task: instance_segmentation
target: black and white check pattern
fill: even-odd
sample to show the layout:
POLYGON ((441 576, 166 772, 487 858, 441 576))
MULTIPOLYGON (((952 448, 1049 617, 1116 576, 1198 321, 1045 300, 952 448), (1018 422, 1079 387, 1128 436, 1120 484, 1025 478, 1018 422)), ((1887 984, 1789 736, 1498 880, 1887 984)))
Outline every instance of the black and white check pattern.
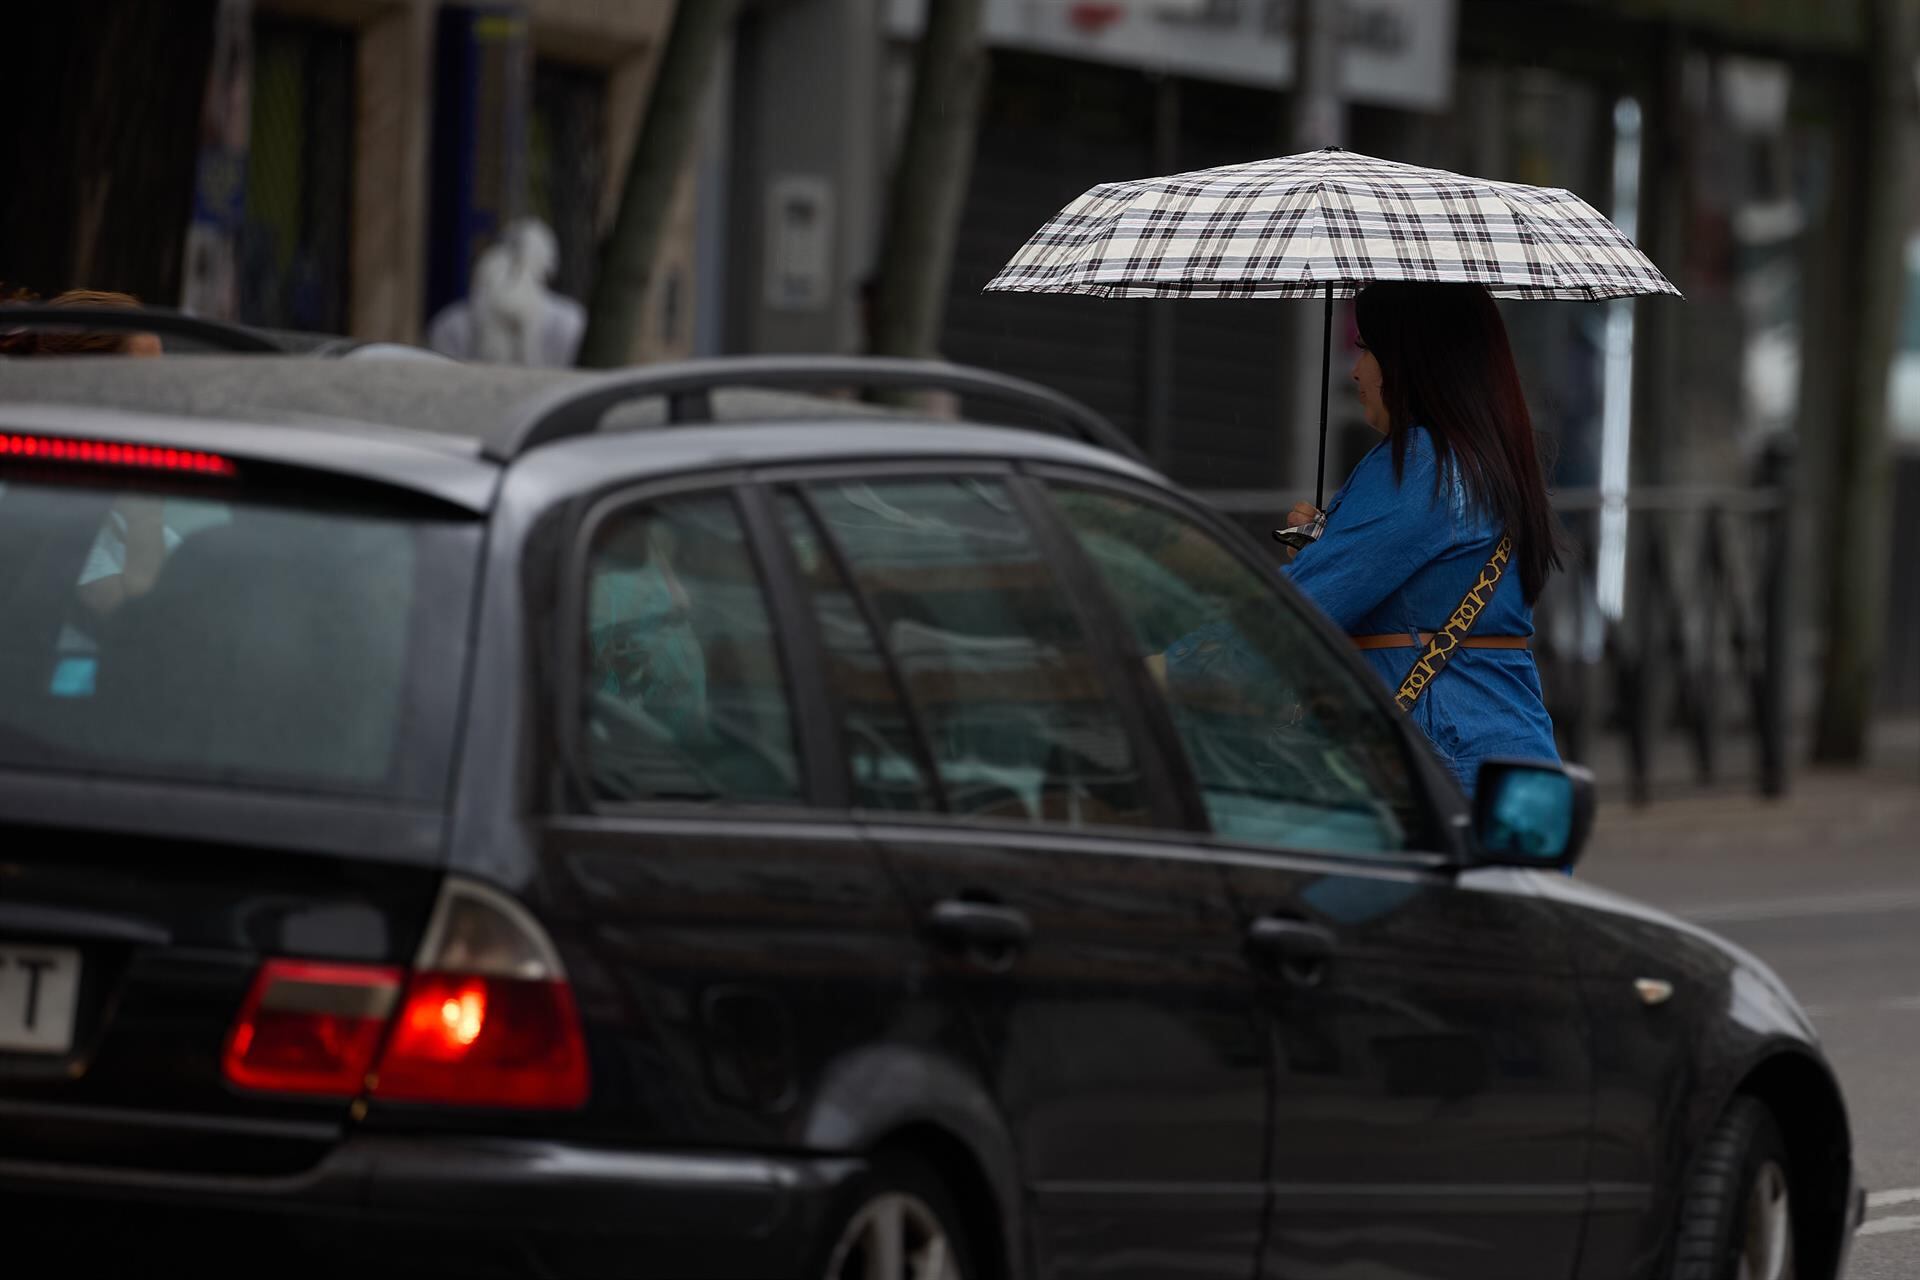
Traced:
POLYGON ((1680 292, 1607 218, 1566 190, 1497 182, 1375 158, 1344 150, 1328 150, 1093 187, 1041 227, 986 287, 991 291, 1077 293, 1108 297, 1285 298, 1348 296, 1374 280, 1483 283, 1496 297, 1587 300, 1680 292))

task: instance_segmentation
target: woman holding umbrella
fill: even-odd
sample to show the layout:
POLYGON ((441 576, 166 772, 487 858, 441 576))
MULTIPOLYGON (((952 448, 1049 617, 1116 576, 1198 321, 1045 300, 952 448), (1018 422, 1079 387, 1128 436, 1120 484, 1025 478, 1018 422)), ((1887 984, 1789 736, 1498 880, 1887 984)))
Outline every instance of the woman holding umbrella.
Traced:
MULTIPOLYGON (((1413 703, 1412 715, 1470 795, 1480 763, 1493 756, 1558 759, 1530 645, 1533 603, 1560 560, 1558 535, 1535 445, 1533 430, 1498 307, 1478 285, 1385 283, 1363 289, 1355 304, 1362 349, 1351 375, 1367 426, 1385 437, 1362 461, 1328 507, 1322 532, 1287 568, 1295 584, 1344 629, 1389 686, 1398 688, 1442 624, 1483 577, 1503 541, 1510 538, 1509 557, 1442 678, 1413 703)), ((1321 512, 1303 503, 1291 515, 1294 528, 1321 521, 1321 512)))
MULTIPOLYGON (((1288 569, 1297 585, 1347 631, 1471 794, 1479 762, 1496 755, 1558 758, 1530 651, 1531 607, 1560 555, 1528 415, 1494 298, 1595 300, 1679 291, 1611 222, 1568 191, 1493 181, 1328 149, 1187 173, 1095 185, 1035 233, 987 287, 992 291, 1077 293, 1103 297, 1323 299, 1323 343, 1330 349, 1334 298, 1355 295, 1363 350, 1352 374, 1369 424, 1387 438, 1362 462, 1323 516, 1315 506, 1298 506, 1281 540, 1308 547, 1288 569)), ((1183 661, 1219 647, 1218 635, 1196 635, 1170 647, 1156 667, 1176 679, 1183 661)), ((1328 401, 1322 380, 1319 469, 1323 488, 1328 401)))

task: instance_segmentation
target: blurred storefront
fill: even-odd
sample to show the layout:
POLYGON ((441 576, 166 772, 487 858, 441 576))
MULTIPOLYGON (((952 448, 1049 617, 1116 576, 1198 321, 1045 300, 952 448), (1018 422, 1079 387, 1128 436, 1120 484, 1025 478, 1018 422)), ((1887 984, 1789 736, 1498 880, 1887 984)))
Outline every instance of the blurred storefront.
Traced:
MULTIPOLYGON (((1292 5, 1188 2, 1142 5, 1058 5, 1019 0, 988 0, 985 30, 995 52, 971 186, 962 220, 946 325, 945 354, 1054 384, 1101 409, 1140 441, 1169 475, 1199 487, 1246 487, 1292 482, 1290 377, 1283 354, 1289 307, 1254 301, 1159 303, 980 293, 980 289, 1033 229, 1094 182, 1231 163, 1287 151, 1287 90, 1292 82, 1292 5)), ((1455 5, 1452 0, 1352 0, 1343 59, 1344 94, 1368 118, 1447 111, 1455 98, 1455 5)), ((889 114, 902 110, 912 36, 923 22, 924 0, 892 0, 887 13, 894 79, 889 114)), ((1371 139, 1356 132, 1349 144, 1366 151, 1371 139)))
POLYGON ((252 38, 252 82, 243 219, 238 244, 238 319, 273 328, 338 333, 347 331, 351 276, 352 170, 356 134, 354 41, 351 32, 325 23, 265 13, 256 16, 252 38))
MULTIPOLYGON (((1659 430, 1636 442, 1642 465, 1670 479, 1728 474, 1770 434, 1793 429, 1799 410, 1798 351, 1807 240, 1833 182, 1820 105, 1794 86, 1795 60, 1811 60, 1819 80, 1857 49, 1858 23, 1710 1, 1573 3, 1568 0, 1357 0, 1348 6, 1345 90, 1349 145, 1366 153, 1573 190, 1613 214, 1621 119, 1633 119, 1633 174, 1652 177, 1637 209, 1671 250, 1655 254, 1687 292, 1690 306, 1664 305, 1673 359, 1659 430)), ((986 27, 997 50, 950 301, 947 353, 1052 380, 1108 411, 1189 484, 1245 484, 1250 465, 1270 483, 1297 484, 1275 450, 1276 406, 1278 307, 1204 302, 1169 306, 979 295, 978 288, 1037 223, 1093 182, 1269 155, 1285 150, 1293 4, 1243 0, 1097 5, 990 0, 986 27)), ((1541 424, 1561 442, 1563 483, 1595 483, 1600 466, 1605 310, 1580 304, 1523 304, 1513 331, 1541 424)), ((887 15, 900 61, 923 4, 894 0, 887 15)))
MULTIPOLYGON (((197 310, 272 324, 416 341, 435 308, 460 295, 471 260, 508 218, 530 212, 551 225, 561 246, 556 288, 585 299, 674 0, 180 0, 162 27, 144 0, 101 0, 87 24, 37 5, 10 20, 18 47, 43 51, 1 87, 51 122, 6 139, 11 172, 57 175, 0 212, 0 277, 45 289, 166 281, 197 310), (114 96, 111 118, 88 116, 75 85, 120 76, 154 120, 151 137, 115 156, 111 191, 87 177, 90 139, 138 137, 142 121, 114 96), (192 228, 155 252, 151 209, 192 206, 192 228), (73 72, 90 38, 109 62, 73 72)), ((1820 553, 1837 421, 1855 413, 1859 202, 1875 179, 1861 151, 1867 0, 1347 0, 1343 78, 1347 146, 1375 155, 1571 189, 1628 226, 1688 296, 1681 302, 1514 304, 1509 323, 1537 422, 1558 445, 1558 485, 1618 498, 1636 486, 1740 483, 1783 438, 1799 441, 1800 551, 1795 568, 1809 619, 1828 575, 1820 553)), ((1091 183, 1287 152, 1293 0, 986 0, 992 67, 947 302, 943 353, 1059 386, 1113 416, 1178 480, 1201 488, 1302 492, 1301 421, 1283 341, 1286 305, 982 295, 980 287, 1035 226, 1091 183)), ((683 177, 636 358, 719 352, 859 350, 923 0, 745 0, 732 50, 716 74, 699 157, 683 177)), ((1914 248, 1888 407, 1896 445, 1896 547, 1920 537, 1920 250, 1914 248)), ((1884 682, 1890 704, 1920 706, 1920 625, 1908 564, 1893 581, 1884 682)), ((1336 471, 1370 442, 1337 396, 1336 471)))
MULTIPOLYGON (((669 0, 221 0, 206 99, 183 299, 196 311, 276 327, 339 332, 362 338, 416 341, 435 310, 464 295, 472 261, 515 216, 536 215, 553 228, 561 250, 555 289, 583 301, 643 105, 651 64, 673 7, 669 0)), ((665 246, 674 298, 653 308, 636 358, 657 358, 691 351, 692 221, 683 212, 665 246)))
MULTIPOLYGON (((1508 318, 1536 422, 1557 446, 1556 484, 1613 515, 1591 534, 1586 590, 1617 613, 1654 527, 1671 530, 1691 562, 1706 509, 1629 522, 1625 510, 1645 490, 1739 489, 1774 471, 1781 441, 1797 442, 1795 587, 1807 633, 1795 638, 1802 701, 1811 691, 1826 573, 1821 557, 1838 421, 1849 416, 1859 207, 1872 183, 1859 152, 1867 57, 1865 0, 1801 5, 1722 0, 1350 0, 1346 22, 1347 145, 1369 154, 1573 190, 1629 228, 1686 293, 1687 302, 1513 303, 1508 318)), ((980 287, 1043 219, 1093 183, 1284 153, 1289 139, 1292 0, 1159 0, 1106 4, 987 0, 992 67, 948 297, 942 353, 1056 385, 1107 412, 1179 481, 1204 489, 1306 492, 1282 304, 1126 301, 981 294, 980 287)), ((924 0, 759 0, 743 19, 727 105, 729 247, 724 339, 734 350, 857 349, 864 340, 858 298, 875 264, 890 159, 904 110, 924 0), (880 25, 884 54, 870 63, 857 34, 880 25)), ((1894 670, 1920 643, 1908 572, 1895 581, 1885 682, 1889 697, 1920 706, 1920 677, 1894 670)), ((1757 580, 1770 542, 1762 519, 1724 542, 1747 581, 1757 580)), ((1895 525, 1911 541, 1920 493, 1908 452, 1895 525)), ((1371 442, 1350 414, 1337 428, 1336 471, 1371 442)))
POLYGON ((85 4, 16 3, 0 7, 0 44, 8 59, 0 87, 0 170, 8 175, 7 197, 0 204, 0 283, 48 295, 72 288, 112 289, 169 302, 179 294, 187 251, 186 220, 193 204, 196 159, 208 141, 200 128, 216 42, 218 0, 92 0, 85 4))

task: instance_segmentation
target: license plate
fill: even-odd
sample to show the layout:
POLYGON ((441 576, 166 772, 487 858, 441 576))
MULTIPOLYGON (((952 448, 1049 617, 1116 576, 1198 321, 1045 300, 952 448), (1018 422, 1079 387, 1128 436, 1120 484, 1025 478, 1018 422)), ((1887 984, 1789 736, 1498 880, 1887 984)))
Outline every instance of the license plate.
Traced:
POLYGON ((0 942, 0 1052, 60 1054, 70 1051, 78 997, 81 956, 76 949, 0 942))

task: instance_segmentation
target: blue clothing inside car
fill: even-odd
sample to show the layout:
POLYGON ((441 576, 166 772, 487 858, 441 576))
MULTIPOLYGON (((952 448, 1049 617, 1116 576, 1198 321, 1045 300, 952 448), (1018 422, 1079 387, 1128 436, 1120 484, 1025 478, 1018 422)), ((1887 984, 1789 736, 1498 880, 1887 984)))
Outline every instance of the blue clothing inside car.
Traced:
MULTIPOLYGON (((1408 634, 1440 629, 1489 560, 1502 532, 1489 514, 1475 507, 1453 468, 1437 490, 1438 459, 1427 431, 1417 427, 1407 430, 1403 476, 1396 482, 1389 440, 1370 451, 1328 504, 1324 533, 1283 571, 1348 635, 1408 634)), ((1531 650, 1462 648, 1427 688, 1410 715, 1471 797, 1480 762, 1496 756, 1559 760, 1531 650)), ((1510 563, 1489 604, 1473 626, 1473 636, 1531 636, 1535 628, 1516 564, 1510 563)), ((1417 648, 1362 650, 1361 657, 1395 690, 1419 656, 1417 648)))

